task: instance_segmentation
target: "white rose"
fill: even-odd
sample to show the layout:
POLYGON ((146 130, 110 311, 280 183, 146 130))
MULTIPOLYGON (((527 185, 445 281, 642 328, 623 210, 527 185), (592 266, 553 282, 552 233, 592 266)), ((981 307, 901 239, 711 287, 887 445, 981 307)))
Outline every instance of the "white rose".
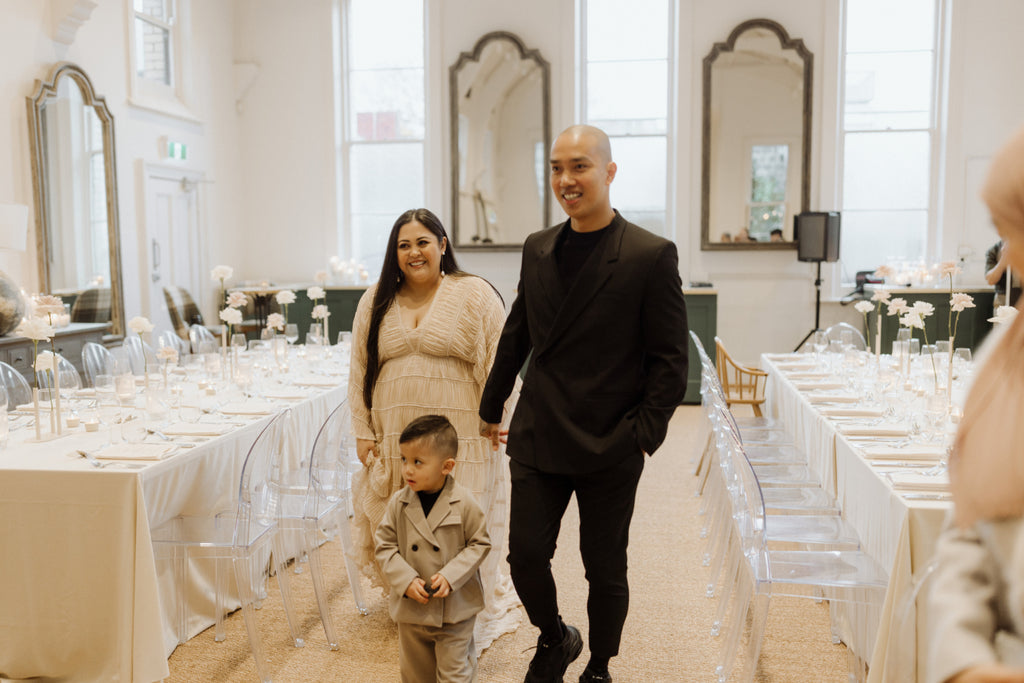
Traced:
POLYGON ((213 281, 222 281, 230 279, 233 274, 233 268, 226 265, 219 265, 211 270, 211 277, 213 281))
POLYGON ((288 290, 283 290, 278 292, 275 297, 278 304, 287 305, 295 302, 296 298, 294 291, 288 290))
POLYGON ((242 323, 242 313, 237 309, 228 307, 219 312, 219 318, 224 322, 230 325, 236 325, 242 323))
POLYGON ((325 297, 324 289, 318 286, 314 286, 307 289, 307 295, 311 300, 315 300, 320 299, 325 297))
POLYGON ((145 317, 138 316, 132 318, 128 323, 128 327, 135 333, 140 335, 151 332, 154 328, 154 325, 145 317))

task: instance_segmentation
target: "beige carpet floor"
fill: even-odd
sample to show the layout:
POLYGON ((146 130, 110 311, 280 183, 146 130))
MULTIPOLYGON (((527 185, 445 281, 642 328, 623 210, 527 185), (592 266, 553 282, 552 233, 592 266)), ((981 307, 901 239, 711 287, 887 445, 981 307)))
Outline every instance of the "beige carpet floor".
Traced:
MULTIPOLYGON (((631 534, 630 557, 631 606, 619 656, 612 661, 611 672, 616 683, 670 683, 712 680, 722 640, 711 636, 709 628, 718 602, 703 596, 709 571, 699 560, 705 542, 699 538, 698 500, 695 496, 691 460, 700 412, 698 407, 680 407, 671 424, 667 442, 648 463, 641 482, 631 534)), ((291 646, 276 583, 270 582, 270 595, 257 615, 275 681, 284 683, 317 681, 384 682, 398 681, 397 634, 380 595, 364 585, 371 613, 364 617, 356 613, 337 546, 331 543, 325 549, 334 580, 332 602, 335 618, 343 635, 341 651, 329 651, 322 629, 308 572, 289 576, 299 606, 306 647, 298 649, 291 646)), ((792 598, 773 599, 756 681, 778 683, 842 681, 846 678, 846 648, 830 644, 828 605, 792 598)), ((227 618, 227 641, 215 643, 211 628, 176 649, 169 660, 170 682, 215 681, 257 681, 240 611, 227 618)), ((577 549, 576 510, 572 504, 564 521, 553 566, 558 584, 561 611, 567 622, 579 626, 586 642, 586 583, 577 549)), ((522 682, 538 633, 524 617, 524 626, 496 641, 479 659, 479 683, 522 682)), ((587 650, 569 669, 564 681, 575 683, 587 660, 587 650)))

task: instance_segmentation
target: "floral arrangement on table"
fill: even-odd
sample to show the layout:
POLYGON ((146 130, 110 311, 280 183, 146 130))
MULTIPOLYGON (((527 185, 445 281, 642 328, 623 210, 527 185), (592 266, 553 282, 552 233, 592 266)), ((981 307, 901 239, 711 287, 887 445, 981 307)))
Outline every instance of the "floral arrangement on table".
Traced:
MULTIPOLYGON (((920 301, 916 301, 913 305, 903 316, 900 320, 901 325, 912 329, 921 329, 924 346, 929 344, 924 319, 934 313, 934 306, 928 302, 920 301)), ((935 366, 934 353, 928 355, 931 360, 936 390, 938 390, 938 379, 937 370, 935 366)))
POLYGON ((1006 305, 997 307, 994 317, 988 319, 988 322, 992 322, 994 324, 1006 324, 1014 320, 1018 313, 1018 310, 1013 306, 1004 306, 1006 305))
MULTIPOLYGON (((325 299, 325 290, 320 286, 314 286, 307 289, 307 296, 313 303, 313 309, 312 318, 322 320, 322 333, 324 339, 328 338, 328 333, 327 326, 328 322, 327 317, 328 315, 326 305, 322 305, 318 303, 320 299, 325 299)), ((320 275, 321 271, 316 275, 320 275)))
POLYGON ((162 362, 162 366, 163 381, 165 389, 168 385, 168 374, 170 364, 177 363, 179 359, 179 355, 176 349, 171 346, 161 346, 156 353, 157 359, 162 362))
POLYGON ((154 326, 146 317, 137 316, 128 321, 128 328, 137 334, 140 338, 144 340, 144 335, 153 332, 154 326))
POLYGON ((277 331, 283 331, 286 321, 285 316, 279 313, 272 313, 267 316, 266 329, 277 331))
POLYGON ((216 282, 220 283, 221 294, 220 296, 221 300, 224 300, 226 293, 226 281, 232 277, 233 273, 233 268, 226 265, 219 265, 211 270, 211 279, 216 282))
POLYGON ((275 296, 276 301, 283 309, 284 324, 287 324, 288 316, 288 305, 294 303, 296 299, 295 291, 289 290, 280 290, 275 296))
MULTIPOLYGON (((51 354, 51 358, 40 360, 39 341, 50 341, 52 347, 55 330, 48 320, 50 313, 46 308, 42 311, 37 304, 36 310, 37 316, 24 318, 16 330, 16 334, 32 340, 34 348, 33 366, 36 372, 48 370, 54 373, 54 377, 57 378, 53 352, 43 352, 51 354), (45 314, 47 318, 38 316, 41 311, 45 314)), ((33 402, 35 417, 35 432, 37 441, 42 439, 38 399, 38 387, 33 387, 33 402)), ((54 432, 54 423, 58 434, 61 428, 59 419, 55 419, 55 411, 51 408, 51 432, 54 432)), ((58 403, 56 407, 59 409, 59 391, 51 392, 51 405, 54 399, 54 392, 58 403)), ((59 301, 58 296, 49 298, 59 301)), ((42 303, 42 306, 52 305, 52 301, 50 304, 42 303)), ((60 310, 63 311, 63 303, 60 310)))

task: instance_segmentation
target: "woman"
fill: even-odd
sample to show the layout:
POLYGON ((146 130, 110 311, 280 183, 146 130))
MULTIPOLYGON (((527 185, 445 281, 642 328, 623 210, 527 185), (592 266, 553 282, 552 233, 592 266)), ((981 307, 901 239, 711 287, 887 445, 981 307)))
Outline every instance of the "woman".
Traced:
POLYGON ((481 569, 487 605, 478 617, 475 640, 481 651, 496 637, 517 627, 519 620, 518 600, 507 574, 502 572, 507 521, 503 454, 493 451, 489 442, 479 435, 478 403, 493 360, 505 317, 500 296, 486 280, 460 271, 445 231, 437 217, 426 208, 405 211, 396 221, 389 236, 380 280, 361 297, 353 325, 349 396, 358 455, 365 468, 353 479, 357 561, 373 583, 388 590, 374 557, 374 531, 382 519, 388 499, 403 486, 398 439, 407 423, 425 414, 443 414, 453 423, 459 436, 459 454, 453 476, 475 495, 486 516, 493 549, 481 569))
MULTIPOLYGON (((1024 412, 1024 315, 1018 315, 988 342, 968 398, 950 459, 950 476, 954 505, 951 525, 940 537, 928 608, 930 632, 928 681, 964 683, 986 681, 1024 681, 1024 429, 1019 418, 1024 412)), ((1004 243, 1006 258, 1013 269, 1024 273, 1024 127, 994 159, 982 194, 1004 243)))

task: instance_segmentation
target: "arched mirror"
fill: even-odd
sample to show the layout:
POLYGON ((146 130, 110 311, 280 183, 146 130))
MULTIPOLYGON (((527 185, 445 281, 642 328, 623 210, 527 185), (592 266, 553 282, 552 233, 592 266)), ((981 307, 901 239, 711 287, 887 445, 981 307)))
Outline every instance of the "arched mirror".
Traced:
POLYGON ((37 81, 35 91, 27 100, 37 227, 36 238, 41 290, 61 297, 72 305, 72 322, 107 322, 111 324, 110 334, 121 336, 124 332, 113 118, 103 98, 97 95, 87 74, 76 65, 67 62, 56 64, 45 82, 37 81))
POLYGON ((811 96, 813 57, 800 39, 791 39, 782 25, 767 19, 754 19, 736 26, 725 43, 716 43, 703 61, 702 192, 702 250, 755 249, 795 249, 793 231, 793 216, 809 208, 810 180, 811 96))
POLYGON ((550 66, 537 50, 528 50, 518 37, 508 32, 492 32, 483 36, 470 52, 463 52, 450 70, 452 225, 454 242, 461 248, 519 249, 527 235, 548 226, 551 198, 547 181, 547 157, 550 146, 550 66))

